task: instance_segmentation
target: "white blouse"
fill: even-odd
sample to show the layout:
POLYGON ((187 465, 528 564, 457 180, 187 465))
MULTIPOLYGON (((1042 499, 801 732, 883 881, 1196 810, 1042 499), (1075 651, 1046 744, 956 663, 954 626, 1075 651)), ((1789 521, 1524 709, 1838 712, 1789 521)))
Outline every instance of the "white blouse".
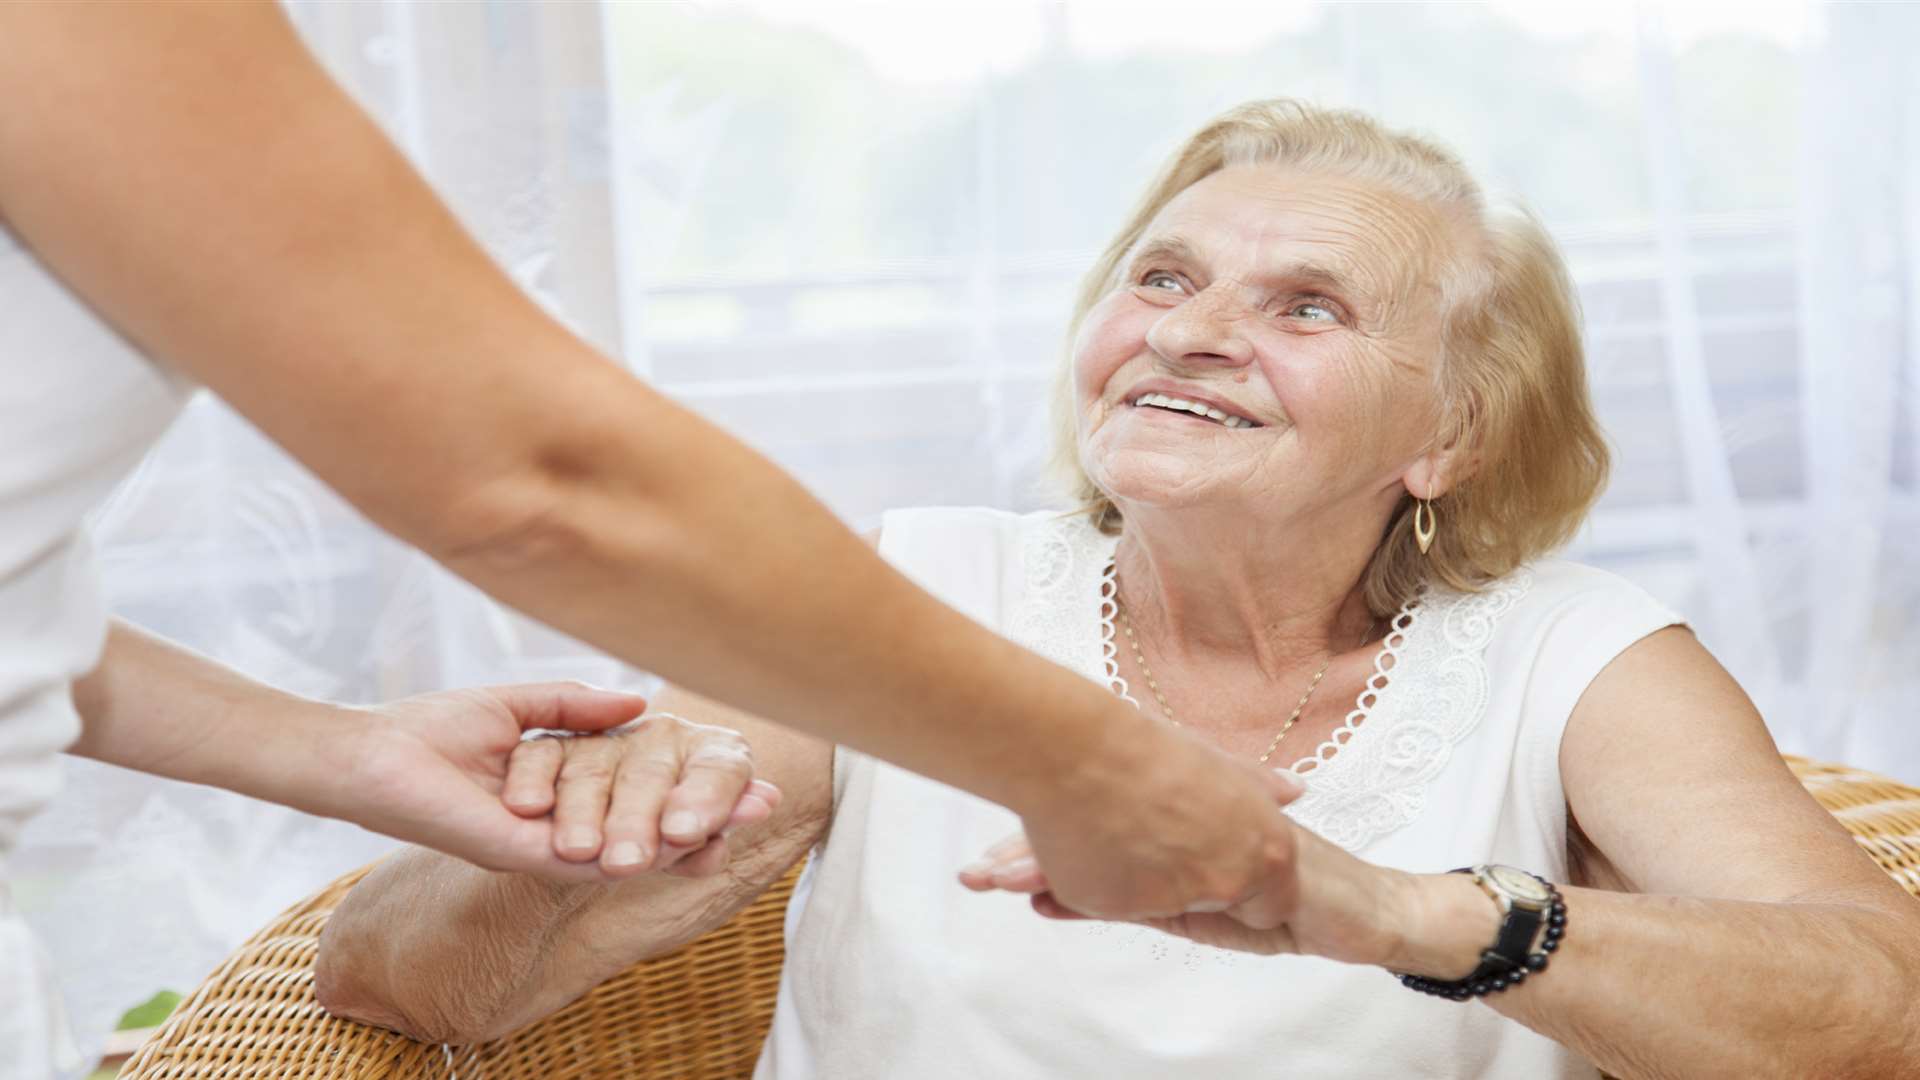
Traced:
POLYGON ((60 1013, 58 991, 24 922, 15 914, 7 884, 7 861, 28 818, 53 798, 61 777, 57 754, 75 740, 80 727, 70 699, 70 681, 96 666, 108 619, 82 521, 140 461, 178 413, 192 387, 160 370, 97 318, 4 229, 0 229, 0 1080, 41 1080, 76 1066, 60 1013))
MULTIPOLYGON (((1031 913, 1023 896, 969 893, 954 882, 956 869, 1020 826, 1006 809, 843 748, 835 753, 834 814, 828 838, 813 854, 788 910, 786 962, 774 1021, 756 1080, 977 1077, 1434 1077, 1593 1078, 1598 1071, 1562 1046, 1478 1004, 1443 1001, 1408 991, 1385 971, 1305 957, 1261 957, 1210 948, 1133 926, 1050 922, 1031 913)), ((1567 876, 1566 807, 1557 764, 1562 727, 1588 683, 1628 645, 1681 619, 1635 586, 1597 569, 1544 560, 1469 595, 1433 587, 1399 613, 1347 722, 1301 768, 1309 790, 1286 810, 1301 825, 1375 863, 1423 873, 1486 861, 1512 864, 1563 882, 1567 876)), ((887 514, 879 546, 889 560, 949 604, 1012 639, 1124 694, 1115 670, 1110 587, 1115 542, 1080 516, 933 508, 887 514)))

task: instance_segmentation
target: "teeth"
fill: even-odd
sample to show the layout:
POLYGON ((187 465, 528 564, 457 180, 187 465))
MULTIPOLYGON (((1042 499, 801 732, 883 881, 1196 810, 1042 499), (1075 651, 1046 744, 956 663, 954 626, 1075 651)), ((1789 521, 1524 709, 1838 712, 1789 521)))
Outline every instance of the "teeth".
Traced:
POLYGON ((1198 402, 1155 392, 1140 396, 1133 403, 1137 406, 1144 405, 1185 411, 1214 421, 1232 429, 1248 428, 1256 426, 1251 422, 1198 402))

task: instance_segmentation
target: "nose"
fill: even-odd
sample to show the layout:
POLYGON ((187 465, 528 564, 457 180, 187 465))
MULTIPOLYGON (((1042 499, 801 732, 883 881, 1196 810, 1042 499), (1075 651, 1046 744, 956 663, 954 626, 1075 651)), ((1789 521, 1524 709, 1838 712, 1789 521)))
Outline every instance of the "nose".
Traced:
POLYGON ((1244 303, 1233 286, 1226 283, 1217 283, 1168 311, 1148 331, 1146 342, 1162 359, 1184 365, 1244 366, 1253 360, 1253 350, 1245 335, 1246 320, 1257 317, 1257 313, 1244 303))

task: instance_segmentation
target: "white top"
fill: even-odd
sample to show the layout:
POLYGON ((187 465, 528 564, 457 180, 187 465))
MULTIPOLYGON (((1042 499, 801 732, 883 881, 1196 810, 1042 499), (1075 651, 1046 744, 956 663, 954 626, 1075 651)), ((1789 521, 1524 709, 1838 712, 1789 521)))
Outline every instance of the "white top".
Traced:
MULTIPOLYGON (((1307 957, 1262 957, 1216 950, 1132 926, 1049 922, 1031 913, 1023 896, 968 893, 954 882, 956 869, 1020 826, 1010 811, 844 748, 835 754, 834 821, 798 885, 787 916, 787 955, 774 1022, 756 1080, 979 1077, 1442 1077, 1595 1078, 1597 1070, 1562 1047, 1482 1005, 1442 1001, 1407 990, 1385 971, 1307 957)), ((1534 564, 1472 595, 1434 588, 1396 617, 1367 690, 1334 740, 1301 766, 1309 791, 1287 810, 1298 823, 1378 864, 1427 873, 1492 860, 1566 880, 1566 808, 1556 759, 1564 723, 1588 683, 1622 649, 1680 618, 1619 577, 1567 562, 1534 564)), ((1115 541, 1078 516, 935 508, 888 514, 879 550, 923 586, 978 621, 1116 691, 1109 587, 1115 541)))
POLYGON ((71 1065, 56 989, 7 891, 7 860, 28 818, 52 798, 61 780, 56 754, 76 739, 80 727, 70 700, 70 681, 96 665, 108 621, 82 519, 134 468, 175 417, 192 388, 162 372, 96 318, 5 230, 0 228, 0 1049, 0 1080, 41 1080, 71 1065))

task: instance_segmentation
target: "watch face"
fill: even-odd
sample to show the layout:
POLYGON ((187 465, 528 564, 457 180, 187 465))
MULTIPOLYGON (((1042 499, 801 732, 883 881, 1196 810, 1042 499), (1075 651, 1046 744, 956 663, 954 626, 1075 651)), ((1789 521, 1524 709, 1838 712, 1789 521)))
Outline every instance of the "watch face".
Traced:
POLYGON ((1504 865, 1489 865, 1484 872, 1497 886, 1517 899, 1539 903, 1547 901, 1551 895, 1542 882, 1529 873, 1504 865))

